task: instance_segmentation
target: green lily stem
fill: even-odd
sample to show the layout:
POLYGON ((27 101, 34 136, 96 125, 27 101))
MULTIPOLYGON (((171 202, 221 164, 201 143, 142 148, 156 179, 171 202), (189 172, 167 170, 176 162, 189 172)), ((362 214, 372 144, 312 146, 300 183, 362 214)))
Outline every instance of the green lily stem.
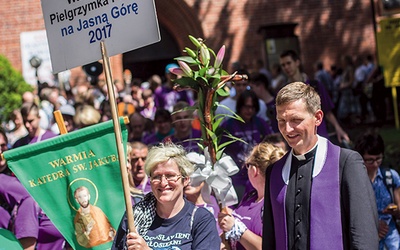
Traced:
MULTIPOLYGON (((212 131, 212 117, 211 113, 213 102, 213 98, 215 91, 216 90, 212 88, 207 91, 206 96, 205 102, 204 119, 205 124, 206 128, 212 131)), ((208 149, 212 166, 216 163, 216 150, 212 141, 212 139, 208 133, 207 132, 208 149)))
MULTIPOLYGON (((205 105, 204 112, 204 121, 205 125, 208 130, 212 131, 212 117, 213 119, 211 112, 213 104, 213 99, 216 89, 212 88, 210 88, 206 93, 205 105)), ((207 132, 208 150, 210 155, 210 159, 213 167, 217 160, 216 157, 216 150, 212 141, 212 139, 208 133, 207 132)), ((236 72, 231 75, 227 77, 222 81, 219 83, 217 89, 221 88, 226 82, 231 80, 235 77, 237 72, 236 72)))

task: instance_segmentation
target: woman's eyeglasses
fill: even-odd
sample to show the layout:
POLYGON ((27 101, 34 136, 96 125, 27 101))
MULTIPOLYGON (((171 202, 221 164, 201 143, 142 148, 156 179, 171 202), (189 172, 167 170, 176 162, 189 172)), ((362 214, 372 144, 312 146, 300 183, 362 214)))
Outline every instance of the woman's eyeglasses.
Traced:
POLYGON ((157 175, 150 177, 150 181, 154 184, 158 184, 162 182, 162 178, 164 177, 165 178, 167 182, 175 182, 179 180, 182 176, 183 175, 169 174, 164 174, 160 175, 157 175))
POLYGON ((365 164, 369 164, 369 165, 374 163, 375 162, 379 165, 382 163, 383 159, 383 157, 379 156, 381 157, 372 158, 368 158, 364 159, 365 164))
POLYGON ((243 168, 246 168, 248 170, 251 166, 255 166, 256 165, 249 163, 247 163, 243 165, 243 168))

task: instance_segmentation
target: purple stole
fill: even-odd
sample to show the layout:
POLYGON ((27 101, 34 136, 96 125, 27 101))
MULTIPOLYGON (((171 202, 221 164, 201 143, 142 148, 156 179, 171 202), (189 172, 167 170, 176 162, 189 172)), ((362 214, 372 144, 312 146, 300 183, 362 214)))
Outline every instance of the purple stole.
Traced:
MULTIPOLYGON (((318 136, 318 145, 314 161, 314 165, 311 189, 310 206, 310 249, 333 249, 338 250, 343 249, 343 244, 341 214, 339 168, 340 147, 334 145, 324 138, 318 136)), ((271 172, 270 185, 270 193, 275 230, 276 249, 288 249, 288 241, 286 217, 286 206, 285 202, 290 170, 292 155, 292 151, 284 156, 281 160, 276 163, 271 172)))

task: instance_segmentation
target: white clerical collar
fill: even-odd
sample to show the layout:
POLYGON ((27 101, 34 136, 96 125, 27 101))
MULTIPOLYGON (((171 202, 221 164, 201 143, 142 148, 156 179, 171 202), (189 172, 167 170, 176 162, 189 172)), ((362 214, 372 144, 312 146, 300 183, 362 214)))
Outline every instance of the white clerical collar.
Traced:
POLYGON ((294 151, 292 149, 292 155, 300 161, 305 160, 306 160, 306 155, 310 152, 314 150, 317 146, 318 144, 318 140, 316 143, 310 150, 303 154, 299 155, 295 155, 294 151))
MULTIPOLYGON (((314 161, 313 172, 312 178, 316 177, 321 171, 326 160, 327 155, 328 143, 327 139, 322 137, 318 136, 318 141, 317 143, 312 150, 318 145, 316 149, 315 157, 314 161)), ((292 160, 292 157, 287 157, 285 164, 283 167, 282 172, 282 178, 286 185, 288 185, 292 160)), ((291 150, 291 154, 294 155, 293 150, 292 148, 291 150)))

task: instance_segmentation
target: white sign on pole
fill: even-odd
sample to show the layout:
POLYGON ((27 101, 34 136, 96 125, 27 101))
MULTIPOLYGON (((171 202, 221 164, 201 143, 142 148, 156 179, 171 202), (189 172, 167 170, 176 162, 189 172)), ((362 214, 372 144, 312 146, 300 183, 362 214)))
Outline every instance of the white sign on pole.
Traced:
POLYGON ((97 61, 101 59, 100 41, 104 41, 107 48, 107 53, 111 56, 139 48, 160 41, 160 36, 154 0, 42 0, 42 7, 49 45, 52 64, 54 73, 58 72, 97 61))
POLYGON ((22 32, 20 35, 21 59, 22 61, 22 70, 25 81, 33 86, 36 86, 38 80, 43 83, 43 82, 47 82, 50 86, 54 84, 54 76, 52 70, 49 50, 47 38, 45 30, 37 30, 39 31, 22 32), (38 79, 36 78, 35 73, 36 75, 35 69, 30 64, 30 59, 34 56, 39 58, 43 61, 38 69, 38 79))

